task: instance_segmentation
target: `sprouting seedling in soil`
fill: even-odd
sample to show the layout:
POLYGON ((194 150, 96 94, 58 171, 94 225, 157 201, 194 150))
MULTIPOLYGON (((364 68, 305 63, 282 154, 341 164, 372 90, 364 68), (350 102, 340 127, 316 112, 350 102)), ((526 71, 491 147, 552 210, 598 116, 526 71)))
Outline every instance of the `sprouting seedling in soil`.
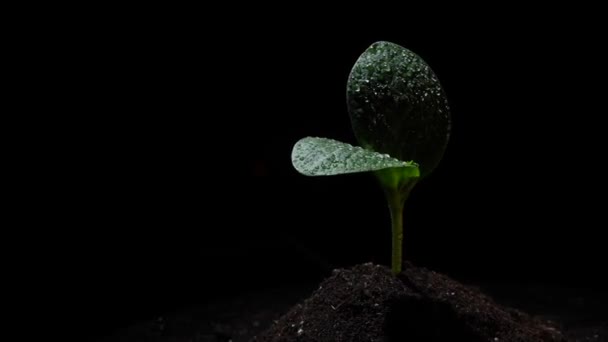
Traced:
POLYGON ((427 64, 417 55, 405 48, 389 42, 375 42, 361 55, 351 70, 347 85, 347 104, 354 133, 362 148, 326 138, 306 137, 296 143, 292 152, 292 163, 297 171, 308 176, 322 176, 361 172, 373 172, 384 190, 390 210, 392 225, 392 271, 396 274, 400 273, 402 268, 403 220, 404 204, 415 184, 433 170, 442 158, 449 137, 450 125, 450 115, 446 96, 436 76, 427 64))

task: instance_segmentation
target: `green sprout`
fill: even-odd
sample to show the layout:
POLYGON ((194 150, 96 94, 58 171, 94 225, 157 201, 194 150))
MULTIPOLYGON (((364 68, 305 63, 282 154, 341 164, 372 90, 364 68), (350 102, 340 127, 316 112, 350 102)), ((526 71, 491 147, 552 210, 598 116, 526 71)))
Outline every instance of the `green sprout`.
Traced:
POLYGON ((362 148, 327 138, 307 137, 297 141, 292 152, 292 163, 297 171, 308 176, 323 176, 373 171, 386 195, 391 216, 392 230, 392 273, 397 274, 402 271, 403 215, 404 204, 414 186, 437 166, 442 157, 449 138, 450 126, 450 114, 446 96, 435 74, 419 56, 405 48, 391 42, 375 42, 358 59, 351 71, 347 85, 347 104, 353 130, 362 148))

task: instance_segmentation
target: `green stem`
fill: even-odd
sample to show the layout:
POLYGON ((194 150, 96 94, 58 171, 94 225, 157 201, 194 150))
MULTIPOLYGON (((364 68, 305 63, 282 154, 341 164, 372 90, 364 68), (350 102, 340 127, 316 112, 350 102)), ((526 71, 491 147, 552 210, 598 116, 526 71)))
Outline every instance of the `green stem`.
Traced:
POLYGON ((403 248, 403 212, 405 199, 399 191, 389 190, 387 193, 387 198, 391 217, 392 229, 392 271, 394 275, 399 274, 402 270, 403 248))
POLYGON ((403 248, 403 211, 405 202, 408 197, 410 192, 416 184, 420 177, 420 175, 418 167, 406 167, 404 168, 393 168, 376 171, 376 174, 385 192, 389 207, 391 216, 392 230, 392 271, 394 275, 399 274, 402 270, 403 248))

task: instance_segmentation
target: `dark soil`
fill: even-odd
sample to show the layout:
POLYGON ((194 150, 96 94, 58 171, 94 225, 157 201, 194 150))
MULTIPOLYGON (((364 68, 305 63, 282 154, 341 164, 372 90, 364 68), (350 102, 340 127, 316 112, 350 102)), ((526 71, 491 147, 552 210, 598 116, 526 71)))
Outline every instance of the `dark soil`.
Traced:
POLYGON ((498 304, 475 288, 465 286, 441 274, 408 265, 399 277, 394 277, 386 267, 367 264, 344 270, 337 270, 319 286, 315 284, 300 284, 272 290, 259 291, 223 298, 219 298, 200 307, 164 315, 132 326, 99 341, 110 342, 214 342, 337 341, 573 341, 608 342, 608 314, 605 309, 608 304, 606 293, 586 290, 551 288, 542 285, 507 283, 484 284, 484 289, 505 306, 498 304), (533 314, 529 315, 506 306, 513 306, 533 314))
POLYGON ((567 341, 551 322, 534 318, 516 310, 502 307, 476 289, 465 286, 441 274, 408 265, 397 278, 386 267, 370 264, 363 264, 347 270, 336 270, 308 299, 294 307, 267 331, 254 340, 258 342, 301 341, 509 341, 567 341))

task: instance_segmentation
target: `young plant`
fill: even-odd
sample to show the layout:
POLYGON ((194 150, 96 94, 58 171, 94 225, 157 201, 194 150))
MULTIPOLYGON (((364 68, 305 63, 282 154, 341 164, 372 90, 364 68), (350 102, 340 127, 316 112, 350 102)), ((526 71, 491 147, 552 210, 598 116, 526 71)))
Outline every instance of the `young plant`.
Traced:
POLYGON ((391 42, 375 42, 358 59, 351 71, 347 85, 347 104, 353 130, 362 148, 327 138, 307 137, 297 141, 292 152, 292 163, 297 171, 308 176, 323 176, 362 172, 373 172, 384 190, 387 199, 392 221, 392 270, 396 275, 402 271, 403 213, 404 204, 415 184, 431 172, 441 159, 449 138, 450 126, 450 115, 446 96, 436 76, 427 64, 417 55, 405 48, 391 42))

